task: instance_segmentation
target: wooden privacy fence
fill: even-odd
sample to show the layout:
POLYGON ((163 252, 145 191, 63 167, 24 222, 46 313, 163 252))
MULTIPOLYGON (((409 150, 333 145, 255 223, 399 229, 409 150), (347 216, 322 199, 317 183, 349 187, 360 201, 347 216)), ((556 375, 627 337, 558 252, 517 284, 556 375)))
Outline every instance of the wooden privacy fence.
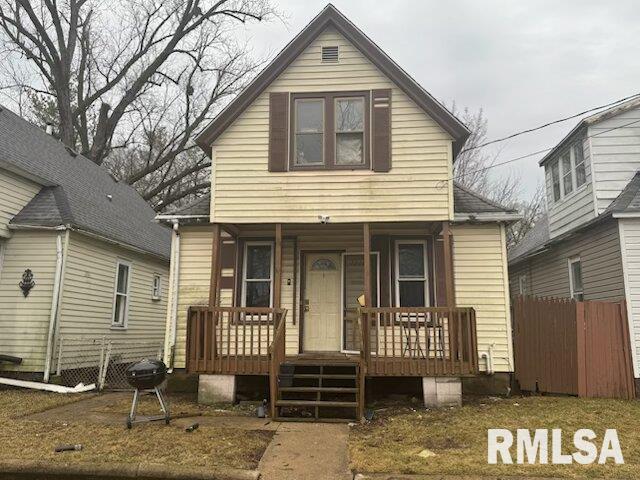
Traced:
POLYGON ((528 296, 517 296, 513 303, 513 322, 515 375, 523 390, 574 395, 582 397, 598 397, 632 399, 635 394, 628 325, 625 302, 617 303, 592 301, 578 302, 568 299, 540 298, 528 296))

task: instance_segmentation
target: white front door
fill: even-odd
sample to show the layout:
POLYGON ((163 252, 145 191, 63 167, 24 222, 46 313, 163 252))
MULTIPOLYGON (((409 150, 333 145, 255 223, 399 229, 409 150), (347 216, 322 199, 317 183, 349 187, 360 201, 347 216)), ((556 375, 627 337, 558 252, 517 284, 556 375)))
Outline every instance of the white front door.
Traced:
POLYGON ((340 351, 341 347, 341 268, 341 259, 339 253, 314 253, 306 255, 305 278, 304 315, 304 334, 303 345, 305 351, 340 351))

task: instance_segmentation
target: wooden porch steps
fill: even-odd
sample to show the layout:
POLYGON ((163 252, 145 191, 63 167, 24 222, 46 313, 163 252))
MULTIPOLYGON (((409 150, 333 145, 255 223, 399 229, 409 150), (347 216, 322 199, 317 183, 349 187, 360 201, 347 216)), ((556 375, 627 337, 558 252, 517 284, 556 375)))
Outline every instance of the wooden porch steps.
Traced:
POLYGON ((353 421, 357 419, 361 411, 360 380, 360 363, 343 357, 339 358, 288 358, 280 366, 277 379, 276 419, 286 421, 329 421, 334 422, 353 421))

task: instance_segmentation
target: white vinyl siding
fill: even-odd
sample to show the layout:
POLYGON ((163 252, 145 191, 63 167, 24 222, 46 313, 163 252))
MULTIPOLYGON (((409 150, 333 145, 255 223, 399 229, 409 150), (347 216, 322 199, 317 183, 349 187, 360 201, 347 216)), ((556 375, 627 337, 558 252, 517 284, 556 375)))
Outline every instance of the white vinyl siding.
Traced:
MULTIPOLYGON (((60 307, 58 335, 75 337, 98 338, 104 337, 116 340, 125 340, 133 345, 137 342, 157 342, 158 346, 163 344, 166 318, 168 262, 71 231, 65 262, 65 272, 60 307), (114 308, 114 290, 116 283, 116 266, 118 262, 129 264, 128 307, 126 329, 112 327, 114 308), (152 300, 150 293, 153 287, 154 275, 162 271, 161 300, 152 300)), ((65 346, 66 355, 70 354, 65 346)))
POLYGON ((24 362, 17 367, 5 363, 0 364, 0 370, 9 370, 43 372, 46 352, 46 342, 48 331, 56 262, 56 242, 57 232, 29 230, 31 231, 15 231, 10 239, 4 241, 4 258, 0 276, 0 353, 22 357, 24 362), (32 269, 35 283, 28 296, 24 297, 18 285, 26 268, 32 269))
POLYGON ((622 251, 626 297, 633 358, 634 362, 634 375, 636 378, 640 377, 640 219, 619 219, 620 244, 622 251))
POLYGON ((219 222, 242 223, 291 222, 316 223, 319 215, 328 215, 331 222, 445 220, 452 214, 450 177, 452 164, 451 137, 340 34, 330 27, 322 33, 234 122, 215 142, 213 149, 212 185, 213 197, 210 214, 219 222), (385 173, 362 170, 268 172, 269 92, 288 92, 292 93, 369 90, 391 88, 392 170, 385 173), (339 45, 340 62, 328 64, 321 63, 321 46, 339 45))
POLYGON ((31 181, 3 169, 0 169, 0 238, 10 236, 8 225, 10 221, 40 190, 41 186, 31 181))
POLYGON ((545 174, 550 235, 552 238, 566 232, 591 219, 595 216, 594 208, 593 191, 589 145, 589 140, 585 138, 583 134, 578 134, 574 141, 554 159, 546 163, 545 174), (557 181, 555 185, 552 170, 557 168, 557 181), (578 179, 581 175, 584 170, 584 183, 579 184, 578 179), (582 156, 576 153, 582 145, 582 156), (563 168, 563 164, 570 165, 570 169, 563 168), (563 162, 563 158, 569 158, 568 162, 563 162), (571 186, 569 191, 564 182, 571 186), (575 163, 577 158, 579 164, 575 163))
POLYGON ((602 213, 626 186, 640 168, 640 106, 604 120, 589 127, 589 132, 593 153, 593 166, 596 177, 596 194, 598 213, 602 213))

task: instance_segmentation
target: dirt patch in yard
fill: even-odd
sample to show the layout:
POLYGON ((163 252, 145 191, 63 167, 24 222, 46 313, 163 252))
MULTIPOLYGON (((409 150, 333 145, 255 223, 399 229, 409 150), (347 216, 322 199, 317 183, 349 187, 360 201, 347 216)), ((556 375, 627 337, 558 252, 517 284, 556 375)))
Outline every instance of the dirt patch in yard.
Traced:
MULTIPOLYGON (((3 433, 3 446, 0 450, 0 460, 34 460, 60 462, 90 462, 102 464, 112 462, 143 462, 211 468, 222 468, 255 469, 265 449, 272 438, 273 432, 203 425, 192 433, 185 432, 184 427, 173 423, 167 427, 163 422, 135 425, 132 430, 127 430, 124 424, 103 424, 91 423, 83 420, 81 402, 78 406, 78 417, 72 421, 37 421, 23 418, 27 415, 63 405, 80 398, 56 394, 17 390, 13 391, 0 391, 0 429, 3 433), (82 444, 82 451, 54 453, 55 446, 60 444, 82 444)), ((130 398, 121 405, 111 405, 117 413, 127 412, 130 406, 130 398)), ((142 414, 155 413, 155 406, 145 404, 142 414)))
MULTIPOLYGON (((582 399, 563 397, 530 397, 506 399, 489 398, 475 399, 461 407, 431 410, 394 405, 378 405, 373 422, 354 426, 350 434, 351 467, 359 472, 446 475, 461 475, 528 476, 578 478, 640 478, 640 402, 602 399, 582 399), (593 429, 597 436, 595 442, 599 451, 606 428, 617 428, 625 464, 616 466, 610 458, 605 465, 580 465, 576 463, 569 465, 488 465, 487 460, 487 432, 488 428, 506 428, 515 435, 516 429, 559 428, 563 430, 562 453, 574 453, 573 433, 580 428, 593 429)), ((515 462, 515 446, 511 451, 515 462)))

